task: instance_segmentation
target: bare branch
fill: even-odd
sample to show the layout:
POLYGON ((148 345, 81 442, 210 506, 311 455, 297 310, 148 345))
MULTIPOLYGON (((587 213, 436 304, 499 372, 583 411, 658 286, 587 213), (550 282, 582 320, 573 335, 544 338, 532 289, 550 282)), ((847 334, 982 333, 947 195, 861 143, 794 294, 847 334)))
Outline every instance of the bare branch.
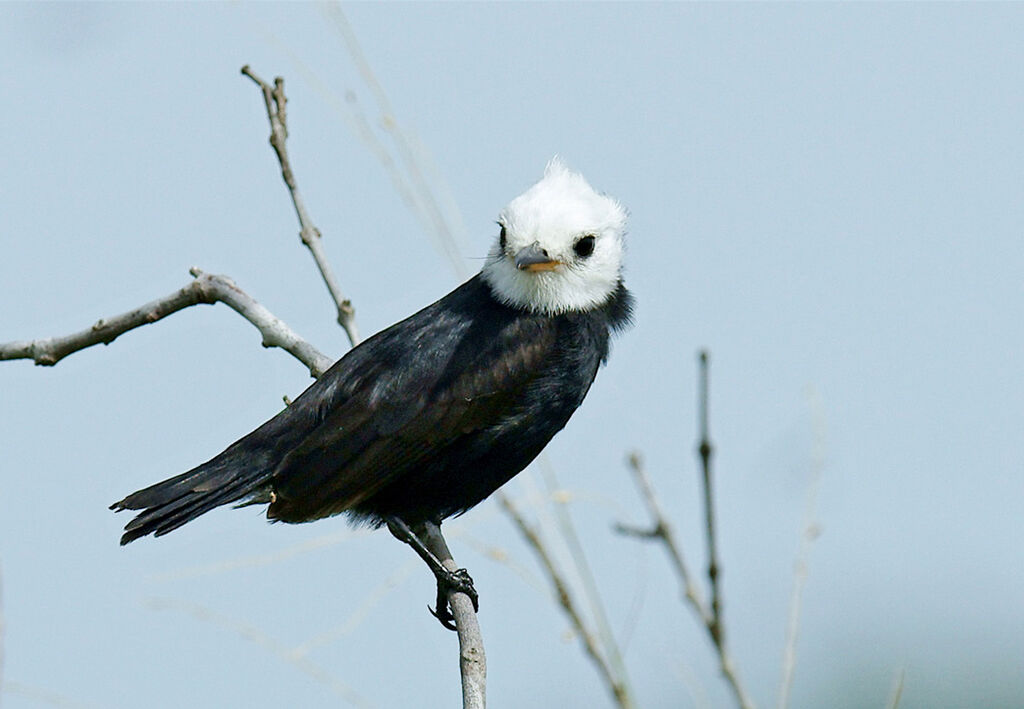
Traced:
POLYGON ((97 344, 108 344, 127 331, 156 322, 171 314, 193 305, 223 302, 241 315, 261 332, 263 347, 279 347, 290 353, 308 367, 312 376, 317 377, 332 365, 332 360, 300 337, 283 322, 241 289, 228 276, 207 274, 194 267, 191 272, 195 280, 168 296, 152 301, 126 313, 99 320, 87 329, 66 336, 0 344, 0 360, 31 359, 38 365, 51 366, 70 354, 97 344))
POLYGON ((901 699, 904 687, 906 670, 905 668, 901 668, 894 680, 893 685, 889 700, 887 703, 887 709, 898 709, 901 699))
POLYGON ((645 529, 619 523, 614 526, 617 532, 646 539, 656 539, 662 541, 681 582, 683 595, 694 611, 703 625, 710 628, 712 616, 685 562, 681 547, 677 542, 672 528, 661 508, 654 490, 643 464, 643 460, 639 452, 632 452, 626 460, 653 522, 653 526, 645 529))
POLYGON ((407 562, 387 576, 383 581, 367 592, 359 603, 354 604, 354 609, 342 623, 324 630, 293 647, 290 652, 293 657, 300 658, 309 656, 313 650, 329 644, 349 635, 369 617, 372 611, 389 592, 396 588, 415 572, 419 570, 419 563, 417 559, 409 558, 407 562))
POLYGON ((726 647, 721 598, 720 569, 717 550, 717 537, 715 529, 714 502, 711 467, 713 447, 710 441, 708 419, 709 398, 708 393, 708 351, 700 351, 699 356, 699 438, 698 450, 701 459, 708 555, 708 574, 711 591, 711 622, 706 625, 718 652, 721 670, 735 694, 740 707, 745 708, 754 706, 740 681, 735 664, 726 647))
POLYGON ((285 644, 269 635, 260 628, 219 614, 203 605, 166 598, 151 598, 146 600, 146 605, 153 610, 172 610, 186 614, 201 622, 205 622, 230 631, 251 642, 262 647, 299 671, 327 687, 336 696, 353 706, 371 709, 376 705, 362 696, 342 680, 304 656, 294 654, 285 644))
POLYGON ((296 183, 287 152, 286 141, 288 136, 286 108, 287 100, 284 91, 284 79, 276 76, 273 87, 253 72, 247 64, 240 71, 259 86, 262 92, 271 129, 269 141, 274 150, 281 167, 282 176, 288 188, 300 225, 300 238, 311 253, 337 309, 337 321, 344 329, 352 346, 357 345, 360 339, 355 322, 355 312, 351 301, 343 295, 324 252, 321 240, 321 233, 310 218, 296 183))
MULTIPOLYGON (((596 626, 598 637, 602 643, 607 661, 618 681, 628 706, 633 705, 628 684, 628 674, 616 639, 612 631, 596 580, 565 504, 555 503, 554 508, 556 521, 560 532, 566 544, 577 573, 583 593, 590 608, 593 620, 596 626)), ((547 455, 542 454, 539 459, 541 472, 549 494, 554 498, 560 489, 555 469, 547 455)))
MULTIPOLYGON (((449 605, 455 621, 460 647, 460 665, 463 693, 463 709, 483 709, 486 705, 486 660, 482 637, 473 603, 467 594, 457 591, 453 591, 448 594, 449 605)), ((460 568, 454 561, 438 525, 431 523, 425 523, 422 540, 431 553, 450 571, 456 571, 460 568)))
POLYGON ((711 591, 711 621, 708 629, 717 646, 724 641, 724 632, 721 613, 721 592, 719 582, 719 569, 715 528, 713 488, 713 480, 711 470, 711 459, 713 452, 708 430, 708 356, 706 350, 699 353, 699 441, 698 450, 701 460, 706 530, 706 540, 708 552, 708 575, 711 591))
MULTIPOLYGON (((271 129, 270 142, 276 154, 300 224, 300 238, 310 252, 337 307, 338 322, 345 330, 353 347, 359 343, 359 336, 355 321, 355 312, 350 300, 343 296, 331 269, 322 246, 321 234, 310 219, 296 182, 287 153, 286 142, 288 136, 284 79, 276 76, 273 88, 246 65, 240 70, 261 88, 271 129)), ((473 603, 465 593, 449 593, 449 603, 460 641, 460 671, 462 679, 464 709, 484 709, 486 698, 486 662, 483 643, 473 603)), ((434 555, 450 571, 458 570, 438 525, 427 524, 423 541, 434 555)))
POLYGON ((407 134, 401 127, 384 89, 378 81, 339 2, 322 5, 324 13, 335 25, 356 68, 373 94, 379 110, 379 125, 390 134, 408 176, 408 182, 389 165, 390 157, 384 157, 385 165, 402 186, 398 192, 412 196, 413 206, 437 239, 437 244, 448 257, 460 279, 468 277, 466 265, 461 256, 454 234, 436 193, 437 182, 428 178, 422 152, 417 150, 407 134))
POLYGON ((727 650, 723 636, 714 632, 715 617, 711 609, 705 603, 684 560, 681 547, 676 540, 673 531, 658 502, 656 494, 644 468, 641 456, 635 452, 628 457, 629 466, 653 521, 652 527, 645 529, 619 523, 615 528, 621 533, 645 539, 657 539, 663 543, 683 587, 683 596, 707 631, 718 656, 721 670, 734 694, 741 709, 753 709, 754 705, 740 679, 733 659, 727 650))
POLYGON ((596 639, 585 623, 570 593, 569 585, 549 553, 547 547, 536 530, 527 522, 508 496, 499 491, 496 495, 498 502, 512 520, 528 544, 533 549, 552 583, 559 603, 569 619, 582 644, 585 651, 597 667, 600 675, 620 707, 627 708, 634 706, 626 684, 620 679, 616 677, 610 665, 601 653, 596 639))

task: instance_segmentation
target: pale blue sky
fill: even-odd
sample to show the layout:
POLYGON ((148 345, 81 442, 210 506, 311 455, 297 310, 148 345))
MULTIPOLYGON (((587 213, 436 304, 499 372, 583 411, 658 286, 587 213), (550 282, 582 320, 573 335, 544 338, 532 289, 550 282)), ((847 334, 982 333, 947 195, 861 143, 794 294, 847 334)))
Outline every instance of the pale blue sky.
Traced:
MULTIPOLYGON (((729 704, 705 639, 681 603, 661 551, 610 534, 611 522, 644 518, 621 461, 627 449, 640 448, 696 568, 702 557, 694 446, 695 351, 710 347, 727 627, 739 667, 760 706, 774 705, 793 570, 815 446, 825 454, 817 511, 823 533, 811 550, 792 706, 884 706, 895 675, 906 669, 902 707, 1012 706, 1024 702, 1024 472, 1022 462, 1024 319, 1024 6, 1017 4, 357 5, 344 10, 453 224, 465 272, 475 272, 495 233, 494 217, 557 154, 631 209, 627 282, 638 298, 637 326, 618 341, 586 404, 549 449, 589 551, 642 707, 669 707, 729 704)), ((387 533, 349 535, 342 519, 295 527, 265 524, 259 510, 218 511, 162 539, 116 546, 124 518, 105 509, 126 493, 200 463, 268 417, 309 382, 304 369, 282 351, 261 349, 255 330, 223 306, 195 308, 44 369, 25 362, 0 363, 0 559, 4 616, 3 707, 29 709, 58 696, 85 707, 338 706, 331 690, 236 631, 251 626, 291 648, 340 627, 378 585, 399 579, 352 631, 313 647, 307 657, 380 707, 456 706, 455 641, 426 614, 432 580, 387 533), (311 549, 272 563, 261 562, 303 544, 311 549)), ((187 283, 189 266, 227 274, 324 351, 341 355, 346 342, 306 253, 272 155, 261 98, 239 67, 287 78, 292 164, 363 333, 376 331, 448 292, 459 280, 421 217, 406 205, 358 124, 362 115, 394 157, 375 99, 322 7, 310 4, 2 4, 0 13, 0 341, 64 334, 167 293, 187 283)), ((478 581, 493 707, 611 705, 545 590, 478 552, 479 543, 499 547, 536 577, 536 563, 492 502, 451 524, 452 550, 478 581)), ((517 479, 508 490, 528 505, 531 487, 517 479)))

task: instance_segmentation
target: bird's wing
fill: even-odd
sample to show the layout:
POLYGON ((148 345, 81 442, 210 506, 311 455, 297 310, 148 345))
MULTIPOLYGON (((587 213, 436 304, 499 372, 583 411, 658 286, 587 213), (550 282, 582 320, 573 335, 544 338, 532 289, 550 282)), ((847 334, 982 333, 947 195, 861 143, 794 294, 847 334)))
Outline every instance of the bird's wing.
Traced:
POLYGON ((301 521, 335 514, 365 501, 397 478, 446 454, 448 447, 461 439, 496 426, 517 413, 517 401, 555 351, 555 332, 548 319, 534 317, 469 319, 441 308, 421 312, 364 344, 358 360, 342 367, 338 382, 325 382, 317 397, 302 405, 321 409, 323 420, 283 458, 274 475, 275 500, 267 514, 286 521, 301 521))

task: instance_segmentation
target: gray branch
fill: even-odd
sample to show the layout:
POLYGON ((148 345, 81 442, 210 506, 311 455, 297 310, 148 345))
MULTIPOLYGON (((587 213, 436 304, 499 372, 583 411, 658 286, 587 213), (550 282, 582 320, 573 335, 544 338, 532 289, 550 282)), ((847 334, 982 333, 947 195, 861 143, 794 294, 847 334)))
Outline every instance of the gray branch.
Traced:
POLYGON ((145 304, 128 312, 99 320, 87 329, 65 336, 0 344, 0 360, 31 359, 38 365, 52 366, 70 354, 98 344, 109 344, 122 334, 133 329, 156 322, 174 313, 194 305, 223 302, 255 326, 261 333, 263 346, 282 348, 307 366, 312 376, 318 377, 332 364, 332 360, 299 336, 286 324, 242 290, 228 276, 207 274, 196 268, 190 270, 195 280, 172 294, 145 304))
POLYGON ((715 630, 721 627, 721 620, 705 602, 684 560, 681 547, 676 540, 673 531, 658 502, 654 489, 644 468, 641 456, 634 452, 628 458, 629 465, 653 523, 651 527, 645 528, 622 524, 616 525, 616 530, 624 534, 645 539, 655 539, 662 542, 679 577, 683 588, 683 596, 698 617, 701 624, 707 630, 718 657, 721 670, 741 709, 753 709, 754 704, 740 679, 734 659, 728 651, 721 633, 715 630))
MULTIPOLYGON (((355 312, 350 300, 343 296, 322 247, 320 231, 313 225, 299 191, 287 153, 286 140, 288 136, 286 110, 287 99, 284 92, 284 79, 276 76, 273 87, 259 77, 246 64, 241 71, 261 88, 271 129, 270 141, 280 164, 283 178, 291 196, 301 228, 300 238, 309 250, 337 307, 339 324, 345 329, 352 347, 359 343, 359 337, 355 319, 355 312)), ((462 681, 464 709, 484 709, 486 701, 486 661, 482 637, 473 603, 465 593, 453 592, 448 597, 460 643, 460 672, 462 681)), ((458 569, 438 525, 424 524, 425 535, 422 541, 441 563, 452 572, 458 569)))
MULTIPOLYGON (((484 709, 486 705, 486 660, 483 641, 473 603, 468 595, 454 590, 447 595, 456 626, 460 648, 460 666, 463 694, 463 709, 484 709)), ((455 562, 438 525, 425 522, 422 540, 431 553, 450 571, 456 571, 459 567, 455 562)))
POLYGON ((311 220, 297 186, 287 152, 286 141, 288 136, 286 106, 287 101, 284 91, 284 79, 276 76, 273 87, 254 73, 247 64, 240 71, 260 87, 271 128, 270 141, 281 167, 282 175, 290 194, 300 225, 300 238, 311 253, 337 309, 337 320, 346 332, 352 346, 358 344, 360 338, 355 322, 355 312, 351 301, 344 296, 329 264, 322 245, 321 233, 311 220))
POLYGON ((584 621, 582 615, 577 608, 569 589, 569 584, 562 574, 539 534, 525 519, 506 494, 498 491, 497 499, 502 508, 509 516, 530 547, 534 550, 554 588, 557 600, 569 619, 582 644, 584 650, 594 663, 617 704, 624 709, 631 709, 634 705, 626 683, 617 676, 611 665, 600 651, 597 640, 584 621))

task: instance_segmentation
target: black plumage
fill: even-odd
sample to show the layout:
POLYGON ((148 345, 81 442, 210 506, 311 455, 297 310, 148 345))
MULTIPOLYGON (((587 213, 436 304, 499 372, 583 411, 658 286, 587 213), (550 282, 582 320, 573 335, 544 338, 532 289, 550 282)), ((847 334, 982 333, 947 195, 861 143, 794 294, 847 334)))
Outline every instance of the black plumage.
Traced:
MULTIPOLYGON (((356 346, 283 411, 202 466, 127 496, 111 509, 142 510, 125 528, 122 545, 147 534, 164 535, 215 507, 231 503, 268 502, 268 518, 295 524, 345 512, 362 522, 379 525, 394 516, 411 525, 442 520, 472 508, 528 465, 577 410, 608 353, 610 334, 629 323, 632 298, 620 281, 614 285, 605 301, 589 308, 550 313, 500 301, 480 274, 440 300, 356 346)), ((593 239, 581 249, 589 256, 593 239)))

